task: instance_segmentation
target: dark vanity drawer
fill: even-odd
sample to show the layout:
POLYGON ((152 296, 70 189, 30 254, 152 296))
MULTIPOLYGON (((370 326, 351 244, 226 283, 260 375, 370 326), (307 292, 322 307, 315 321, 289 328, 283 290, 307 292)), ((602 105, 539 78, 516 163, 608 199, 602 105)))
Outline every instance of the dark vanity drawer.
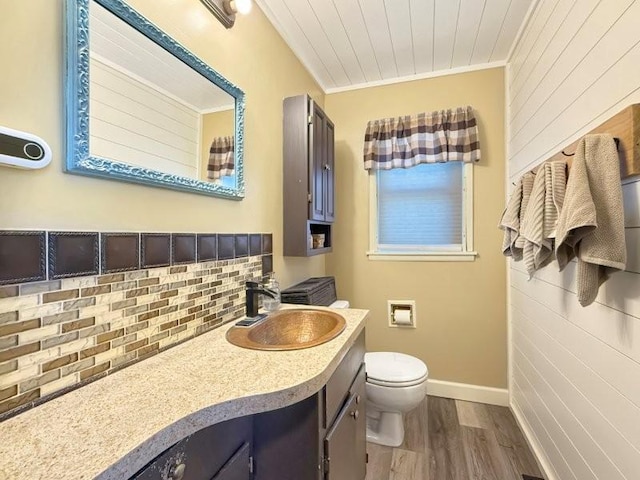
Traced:
POLYGON ((349 395, 349 390, 364 361, 365 347, 365 336, 363 331, 359 336, 338 367, 329 380, 324 389, 324 398, 325 412, 323 426, 325 429, 332 424, 341 408, 349 395))
POLYGON ((240 467, 240 461, 246 457, 245 471, 249 470, 248 458, 250 454, 252 442, 252 417, 242 417, 217 424, 199 431, 179 442, 158 456, 144 468, 131 478, 135 480, 170 480, 174 479, 189 480, 199 480, 249 478, 236 475, 240 467), (218 476, 224 473, 223 468, 233 471, 228 476, 218 476), (184 470, 184 475, 180 477, 180 470, 184 470))

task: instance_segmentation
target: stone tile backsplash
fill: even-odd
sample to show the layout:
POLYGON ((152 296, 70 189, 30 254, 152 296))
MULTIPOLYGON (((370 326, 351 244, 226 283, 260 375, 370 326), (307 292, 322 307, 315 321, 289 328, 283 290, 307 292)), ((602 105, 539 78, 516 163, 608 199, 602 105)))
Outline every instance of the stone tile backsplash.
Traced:
MULTIPOLYGON (((120 261, 113 261, 113 267, 126 266, 128 271, 98 275, 90 275, 0 286, 0 420, 155 354, 178 343, 217 327, 244 314, 244 281, 264 276, 271 267, 271 235, 234 235, 231 243, 223 236, 222 247, 226 250, 218 257, 219 235, 211 234, 195 236, 173 234, 171 240, 170 264, 162 267, 131 270, 131 262, 137 255, 123 254, 120 261), (213 257, 224 259, 195 262, 190 259, 213 257), (258 250, 258 238, 262 238, 262 247, 258 250), (201 246, 205 247, 201 255, 197 250, 201 246)), ((0 250, 0 272, 8 252, 0 250)), ((118 255, 118 237, 110 247, 118 255)), ((138 245, 124 237, 123 245, 138 245)), ((75 269, 75 259, 63 258, 75 269)), ((164 255, 164 244, 161 240, 158 253, 164 255)), ((147 249, 140 256, 143 265, 144 254, 150 253, 147 249)), ((148 259, 165 262, 165 258, 148 259)))

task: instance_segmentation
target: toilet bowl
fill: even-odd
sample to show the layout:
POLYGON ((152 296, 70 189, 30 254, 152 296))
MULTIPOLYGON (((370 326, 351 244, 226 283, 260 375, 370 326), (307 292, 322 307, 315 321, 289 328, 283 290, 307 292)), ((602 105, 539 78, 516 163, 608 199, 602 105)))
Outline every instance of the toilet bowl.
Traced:
POLYGON ((404 437, 403 414, 417 407, 425 398, 427 391, 426 385, 428 376, 427 366, 421 360, 406 354, 391 352, 370 352, 365 354, 365 361, 367 376, 366 386, 367 402, 367 441, 382 445, 396 447, 402 444, 404 437))

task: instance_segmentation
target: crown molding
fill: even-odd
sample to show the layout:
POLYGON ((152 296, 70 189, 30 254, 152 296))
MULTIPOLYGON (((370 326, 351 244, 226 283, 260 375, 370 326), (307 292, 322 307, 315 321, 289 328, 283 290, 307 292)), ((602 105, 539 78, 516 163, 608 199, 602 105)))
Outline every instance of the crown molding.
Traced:
POLYGON ((488 69, 501 68, 506 66, 506 61, 498 61, 468 66, 422 73, 406 76, 397 77, 381 80, 351 85, 343 87, 329 88, 324 90, 325 94, 332 94, 373 87, 382 86, 427 79, 466 73, 488 69))

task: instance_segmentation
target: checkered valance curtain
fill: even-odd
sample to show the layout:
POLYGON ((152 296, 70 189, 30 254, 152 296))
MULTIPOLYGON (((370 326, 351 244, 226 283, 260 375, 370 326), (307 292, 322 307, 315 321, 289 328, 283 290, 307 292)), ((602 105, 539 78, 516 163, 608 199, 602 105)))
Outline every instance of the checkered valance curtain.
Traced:
POLYGON ((397 168, 408 168, 423 163, 430 163, 454 161, 475 162, 480 160, 480 150, 476 120, 472 106, 459 108, 379 120, 370 121, 367 126, 364 145, 364 166, 366 170, 387 170, 397 168))
POLYGON ((234 136, 215 137, 210 148, 210 153, 208 165, 208 179, 217 180, 224 176, 230 176, 234 174, 234 136))

